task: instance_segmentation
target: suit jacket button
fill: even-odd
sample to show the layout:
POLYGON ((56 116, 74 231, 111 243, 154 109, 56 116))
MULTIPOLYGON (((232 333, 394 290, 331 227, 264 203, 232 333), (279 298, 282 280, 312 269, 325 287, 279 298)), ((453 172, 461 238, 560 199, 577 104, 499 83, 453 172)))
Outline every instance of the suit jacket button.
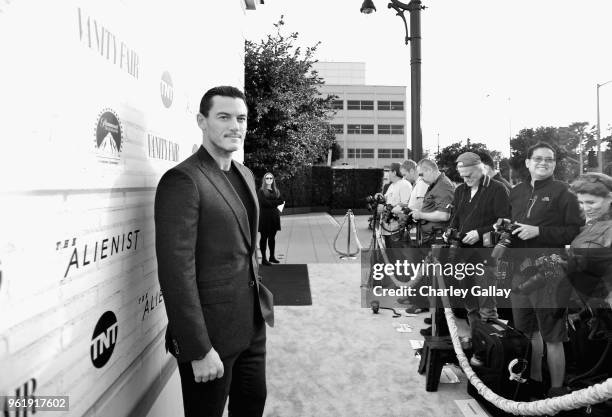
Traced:
POLYGON ((255 281, 251 280, 250 282, 249 280, 249 285, 250 287, 254 287, 255 285, 255 281))

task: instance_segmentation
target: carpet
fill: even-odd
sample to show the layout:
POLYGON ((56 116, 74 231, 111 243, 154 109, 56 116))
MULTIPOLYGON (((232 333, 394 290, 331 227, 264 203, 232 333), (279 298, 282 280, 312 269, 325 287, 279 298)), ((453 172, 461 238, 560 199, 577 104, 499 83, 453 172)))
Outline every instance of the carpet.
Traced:
POLYGON ((311 293, 307 264, 278 264, 271 266, 261 266, 259 271, 262 277, 262 282, 274 294, 274 305, 279 306, 293 306, 312 305, 311 293))

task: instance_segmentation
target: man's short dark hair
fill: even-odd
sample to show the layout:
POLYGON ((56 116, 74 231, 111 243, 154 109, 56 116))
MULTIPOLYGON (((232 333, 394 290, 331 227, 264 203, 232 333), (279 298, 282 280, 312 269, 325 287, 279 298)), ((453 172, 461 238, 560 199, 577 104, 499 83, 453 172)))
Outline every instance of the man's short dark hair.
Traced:
POLYGON ((430 170, 434 170, 432 171, 438 170, 438 166, 435 162, 435 161, 425 158, 422 158, 417 164, 417 166, 424 167, 428 168, 430 170))
POLYGON ((490 153, 485 150, 480 150, 475 152, 480 158, 482 163, 492 168, 496 167, 495 166, 494 162, 490 154, 490 153))
POLYGON ((550 149, 553 153, 555 159, 556 159, 557 153, 556 149, 550 144, 545 142, 539 142, 534 145, 528 148, 527 153, 527 159, 531 159, 533 153, 536 149, 545 148, 550 149))
POLYGON ((244 93, 236 87, 230 86, 218 86, 210 89, 205 93, 201 100, 200 104, 199 111, 204 117, 208 117, 209 110, 212 106, 212 100, 214 96, 218 96, 235 98, 239 98, 243 100, 246 106, 246 97, 244 93))
POLYGON ((412 160, 408 159, 403 162, 401 166, 403 168, 407 171, 415 170, 416 168, 416 162, 412 160))
POLYGON ((397 177, 401 178, 402 176, 400 170, 401 165, 398 163, 391 163, 390 166, 389 170, 394 173, 397 177))

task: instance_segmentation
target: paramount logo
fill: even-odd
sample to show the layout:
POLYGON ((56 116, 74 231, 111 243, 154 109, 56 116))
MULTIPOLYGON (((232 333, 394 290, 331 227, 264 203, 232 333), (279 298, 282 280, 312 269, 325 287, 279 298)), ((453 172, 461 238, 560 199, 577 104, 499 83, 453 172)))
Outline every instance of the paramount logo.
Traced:
POLYGON ((95 136, 94 147, 99 161, 105 163, 114 164, 118 164, 123 142, 121 123, 117 114, 111 109, 104 109, 98 117, 94 134, 95 136))

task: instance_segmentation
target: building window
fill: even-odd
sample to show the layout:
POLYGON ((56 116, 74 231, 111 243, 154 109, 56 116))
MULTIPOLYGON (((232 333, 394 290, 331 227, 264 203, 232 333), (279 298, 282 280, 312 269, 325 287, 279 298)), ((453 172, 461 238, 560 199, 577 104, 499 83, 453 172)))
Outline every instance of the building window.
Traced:
POLYGON ((402 125, 378 125, 378 134, 381 135, 400 134, 404 134, 404 126, 402 125))
POLYGON ((374 149, 368 148, 348 148, 347 151, 347 159, 356 158, 365 159, 369 159, 367 158, 373 159, 374 157, 374 149))
POLYGON ((344 134, 344 125, 342 124, 331 124, 331 127, 334 133, 337 134, 344 134))
POLYGON ((333 100, 332 103, 332 109, 336 109, 343 110, 344 108, 344 101, 342 100, 333 100))
POLYGON ((391 149, 378 149, 378 158, 391 158, 391 149))
POLYGON ((378 125, 378 134, 381 135, 387 135, 391 134, 391 125, 378 125))
POLYGON ((382 148, 384 149, 378 149, 378 158, 383 158, 390 159, 388 158, 399 159, 404 159, 404 150, 402 149, 386 149, 382 148))
POLYGON ((404 110, 404 102, 402 101, 378 101, 378 110, 388 111, 389 110, 404 110))
POLYGON ((350 110, 372 110, 374 109, 374 105, 372 100, 348 100, 347 103, 347 109, 350 110))
POLYGON ((374 134, 374 125, 356 125, 351 124, 347 125, 347 134, 374 134))
POLYGON ((404 149, 391 149, 391 156, 392 158, 403 159, 405 158, 404 151, 404 149))

